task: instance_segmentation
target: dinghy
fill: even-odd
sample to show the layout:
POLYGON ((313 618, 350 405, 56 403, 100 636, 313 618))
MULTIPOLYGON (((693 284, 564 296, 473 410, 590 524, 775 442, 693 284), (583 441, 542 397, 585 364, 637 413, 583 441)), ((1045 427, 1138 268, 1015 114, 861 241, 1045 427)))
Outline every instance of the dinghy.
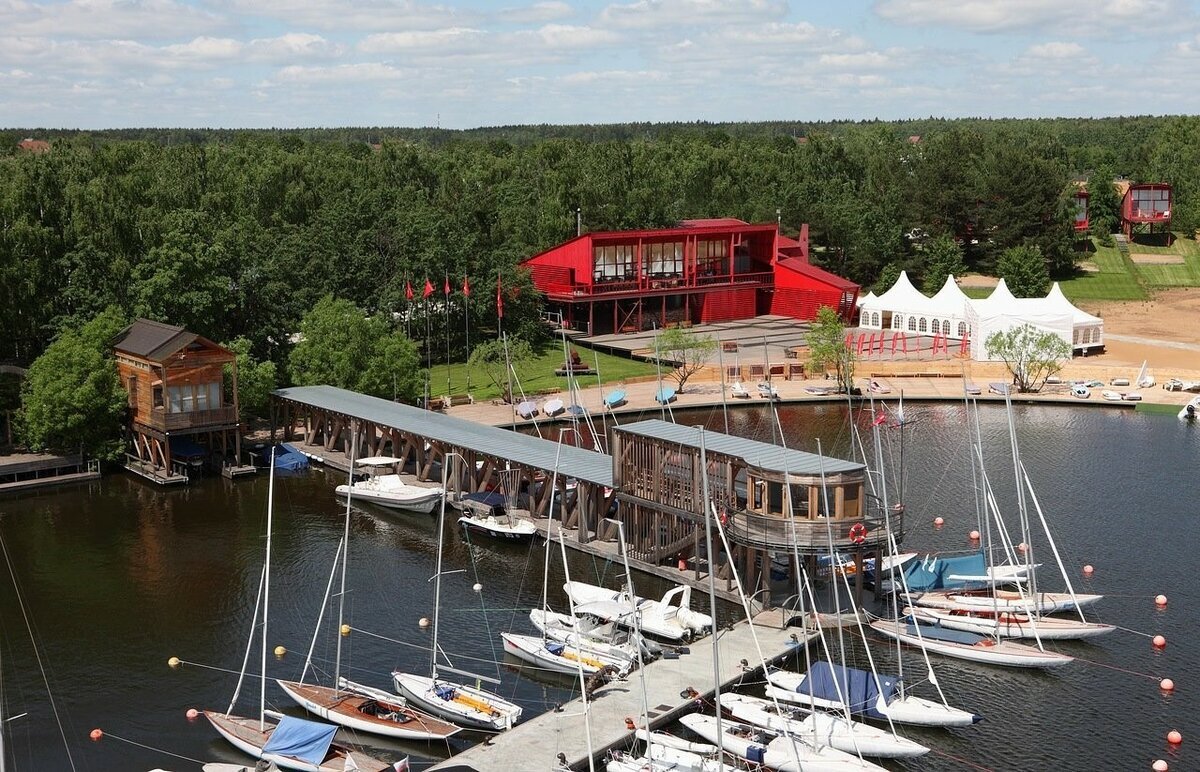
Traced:
MULTIPOLYGON (((634 633, 617 626, 615 622, 608 621, 612 616, 600 616, 576 607, 576 616, 535 608, 530 611, 530 621, 545 637, 564 643, 580 643, 610 653, 617 657, 636 653, 633 642, 634 633)), ((644 660, 651 660, 662 653, 662 647, 652 641, 638 636, 644 660)), ((613 609, 610 613, 619 615, 620 611, 613 609)))
POLYGON ((918 623, 909 618, 901 620, 875 620, 870 626, 887 637, 950 657, 1000 666, 1049 669, 1062 666, 1072 662, 1072 657, 1005 640, 998 641, 993 637, 918 623))
POLYGON ((1040 592, 1034 596, 1026 591, 982 588, 984 589, 956 589, 924 592, 912 601, 919 606, 936 608, 1012 612, 1030 612, 1044 614, 1071 611, 1091 605, 1100 600, 1104 596, 1095 594, 1040 592))
POLYGON ((1106 634, 1116 629, 1113 625, 1086 621, 1079 619, 1046 616, 1021 612, 1000 612, 984 609, 977 610, 906 607, 903 613, 927 624, 939 624, 943 627, 1005 638, 1048 640, 1073 640, 1091 638, 1106 634))
POLYGON ((626 399, 626 392, 621 389, 616 389, 603 396, 604 406, 610 410, 625 403, 626 399))
POLYGON ((666 386, 662 386, 656 393, 654 398, 656 402, 662 405, 665 405, 675 400, 677 391, 674 387, 666 386))
POLYGON ((535 417, 539 411, 536 403, 530 400, 524 400, 516 406, 515 411, 522 419, 529 419, 535 417))
POLYGON ((546 415, 552 417, 563 411, 565 407, 562 399, 558 398, 553 398, 545 402, 543 406, 543 410, 546 415))
MULTIPOLYGON (((635 605, 638 615, 638 626, 642 632, 674 641, 689 640, 696 634, 702 634, 712 627, 712 619, 709 615, 690 610, 691 586, 681 585, 669 591, 658 601, 636 598, 635 605)), ((631 606, 627 593, 572 580, 564 585, 564 590, 575 604, 582 606, 604 602, 612 604, 622 612, 613 620, 622 626, 633 627, 628 612, 631 606)), ((596 607, 596 612, 602 612, 602 607, 596 607)))
POLYGON ((340 678, 338 689, 317 685, 277 679, 277 683, 292 700, 316 716, 352 730, 400 739, 415 740, 444 740, 459 732, 460 728, 405 705, 402 697, 340 678))
POLYGON ((224 738, 244 753, 284 769, 306 772, 342 772, 347 769, 358 769, 367 772, 401 771, 408 768, 407 760, 389 764, 334 742, 333 738, 337 730, 335 726, 284 715, 276 723, 262 723, 259 719, 235 716, 205 710, 203 714, 224 738))
POLYGON ((632 670, 634 658, 625 653, 619 655, 582 643, 566 643, 541 637, 504 632, 501 635, 505 651, 522 660, 543 669, 575 676, 581 669, 585 677, 593 675, 608 668, 623 676, 632 670))
POLYGON ((733 383, 730 388, 730 396, 739 399, 746 399, 750 398, 750 394, 740 380, 733 383))
POLYGON ((846 772, 850 770, 868 770, 883 772, 883 767, 826 745, 812 745, 803 738, 785 736, 751 725, 734 721, 721 720, 694 712, 679 718, 680 723, 710 743, 720 742, 725 751, 738 757, 780 772, 846 772))
POLYGON ((763 381, 756 386, 760 397, 772 400, 778 400, 780 397, 776 388, 771 383, 763 381))

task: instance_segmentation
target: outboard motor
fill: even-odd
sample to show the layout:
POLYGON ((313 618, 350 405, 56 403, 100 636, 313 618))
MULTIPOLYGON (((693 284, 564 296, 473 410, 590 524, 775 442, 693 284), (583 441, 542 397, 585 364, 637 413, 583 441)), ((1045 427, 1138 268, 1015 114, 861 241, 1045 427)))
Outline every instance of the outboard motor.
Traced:
POLYGON ((1185 409, 1186 413, 1186 419, 1189 421, 1194 421, 1196 418, 1196 407, 1192 404, 1188 404, 1185 409))

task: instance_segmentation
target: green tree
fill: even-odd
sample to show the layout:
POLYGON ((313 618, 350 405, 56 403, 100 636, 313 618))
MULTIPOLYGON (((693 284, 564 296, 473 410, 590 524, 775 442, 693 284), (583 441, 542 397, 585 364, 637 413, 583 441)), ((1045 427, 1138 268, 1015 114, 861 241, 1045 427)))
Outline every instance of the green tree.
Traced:
POLYGON ((350 301, 326 296, 306 314, 300 324, 301 338, 289 356, 289 367, 293 381, 300 385, 326 384, 389 399, 412 400, 421 392, 422 372, 416 346, 399 331, 392 332, 390 322, 382 316, 368 317, 350 301))
POLYGON ((673 327, 661 331, 656 337, 656 355, 660 362, 672 364, 673 368, 668 376, 676 381, 679 392, 683 391, 688 380, 697 372, 705 366, 716 349, 716 340, 711 336, 702 335, 677 327, 673 327))
POLYGON ((834 368, 839 389, 848 392, 853 388, 855 357, 853 350, 846 344, 846 328, 841 318, 833 308, 823 305, 818 311, 817 316, 805 337, 810 353, 810 363, 814 372, 834 368))
POLYGON ((1039 248, 1030 246, 1021 246, 1007 249, 1002 253, 997 264, 997 272, 1005 281, 1009 289, 1015 297, 1021 298, 1044 297, 1050 287, 1050 279, 1045 260, 1039 248))
POLYGON ((989 357, 1003 360, 1021 393, 1040 391, 1047 377, 1059 373, 1071 356, 1071 344, 1052 332, 1046 331, 1029 324, 994 332, 985 339, 985 348, 989 357))
POLYGON ((924 265, 922 288, 926 294, 933 294, 942 288, 948 276, 954 275, 961 276, 966 269, 961 248, 953 238, 946 234, 942 234, 927 242, 921 249, 924 265))
POLYGON ((127 396, 121 387, 112 348, 112 341, 128 322, 117 308, 108 308, 80 328, 64 330, 30 366, 22 391, 22 407, 19 422, 25 442, 35 450, 80 450, 88 456, 110 460, 119 459, 121 452, 121 416, 126 406, 127 396))
POLYGON ((514 404, 512 388, 516 385, 514 381, 519 380, 524 369, 533 360, 534 355, 529 343, 519 338, 508 337, 507 341, 496 339, 487 340, 474 346, 468 360, 468 368, 474 373, 482 373, 492 385, 504 395, 505 403, 514 404), (516 378, 510 377, 509 370, 510 366, 516 374, 516 378))
MULTIPOLYGON (((236 354, 240 419, 244 422, 253 416, 263 417, 267 415, 271 393, 276 387, 276 364, 270 360, 259 361, 252 356, 251 349, 252 345, 250 340, 244 337, 240 337, 224 345, 236 354)), ((226 368, 226 378, 227 384, 231 383, 232 369, 226 368)))
POLYGON ((893 261, 884 265, 872 289, 877 296, 891 288, 899 278, 901 272, 904 270, 900 264, 893 261))

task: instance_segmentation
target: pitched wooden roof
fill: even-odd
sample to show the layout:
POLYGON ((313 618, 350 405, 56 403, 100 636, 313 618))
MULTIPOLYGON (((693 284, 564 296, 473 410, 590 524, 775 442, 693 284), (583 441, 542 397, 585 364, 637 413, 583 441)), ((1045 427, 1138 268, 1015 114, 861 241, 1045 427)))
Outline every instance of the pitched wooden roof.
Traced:
POLYGON ((183 328, 145 319, 137 319, 115 338, 113 343, 115 350, 153 361, 161 361, 199 338, 197 334, 188 332, 183 328))

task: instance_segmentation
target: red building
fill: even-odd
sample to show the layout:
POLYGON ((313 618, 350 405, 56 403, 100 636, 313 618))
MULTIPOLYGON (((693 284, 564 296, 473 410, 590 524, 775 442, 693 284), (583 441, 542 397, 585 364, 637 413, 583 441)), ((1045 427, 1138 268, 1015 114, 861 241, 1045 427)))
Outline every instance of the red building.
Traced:
POLYGON ((747 318, 765 314, 781 314, 804 320, 813 319, 821 306, 832 307, 848 320, 854 309, 859 286, 809 263, 808 228, 804 225, 798 241, 780 234, 775 224, 749 224, 733 218, 686 220, 673 228, 584 234, 526 260, 523 265, 529 269, 536 288, 545 295, 550 310, 561 312, 564 324, 591 334, 648 329, 678 322, 705 323, 747 318))
POLYGON ((1074 230, 1077 234, 1085 234, 1089 231, 1090 224, 1088 208, 1089 198, 1089 193, 1085 190, 1081 188, 1076 190, 1073 198, 1075 206, 1075 212, 1073 220, 1074 230))
POLYGON ((1131 184, 1124 194, 1121 206, 1121 217, 1123 230, 1127 237, 1131 237, 1134 232, 1143 228, 1152 234, 1155 230, 1155 226, 1161 226, 1161 230, 1168 230, 1170 225, 1172 204, 1172 187, 1165 183, 1131 184))

